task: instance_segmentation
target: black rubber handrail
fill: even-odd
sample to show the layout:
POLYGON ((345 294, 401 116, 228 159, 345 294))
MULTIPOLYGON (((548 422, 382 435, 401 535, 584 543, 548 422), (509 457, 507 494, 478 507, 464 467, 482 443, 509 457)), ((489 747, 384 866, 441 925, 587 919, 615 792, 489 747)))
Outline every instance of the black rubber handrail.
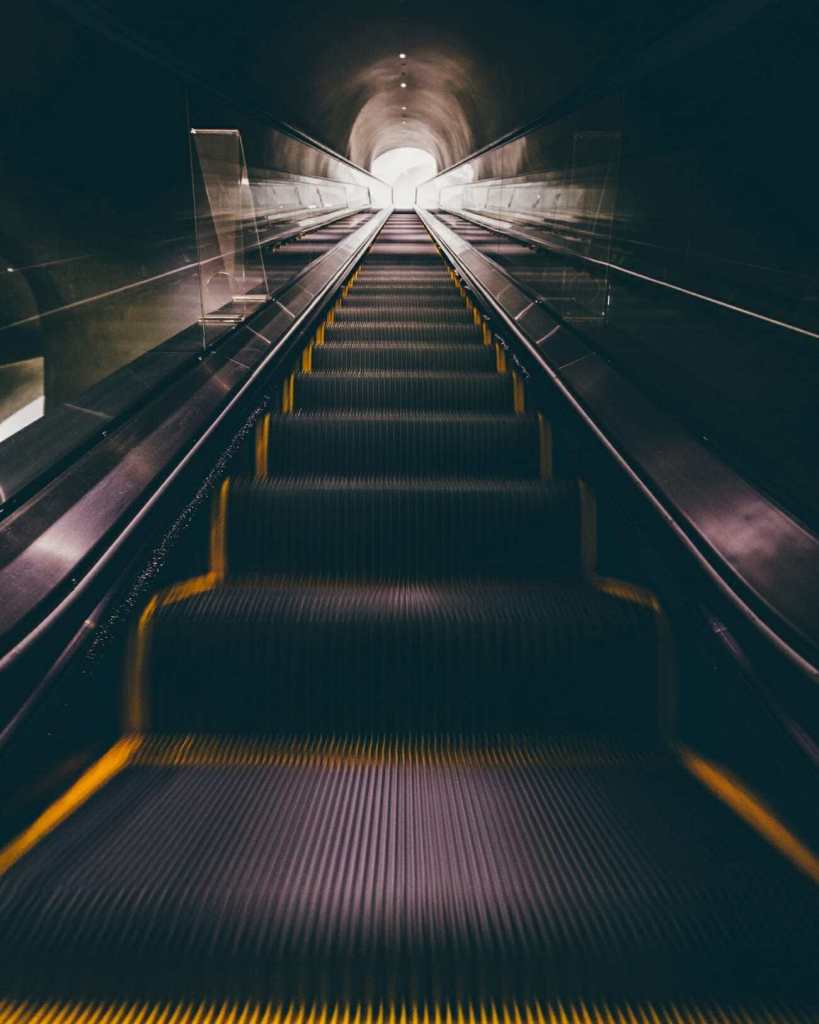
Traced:
POLYGON ((737 315, 756 320, 792 333, 819 340, 819 333, 729 302, 681 286, 640 272, 631 268, 574 251, 553 240, 544 240, 514 224, 471 209, 454 209, 444 208, 444 212, 461 217, 502 237, 506 237, 534 246, 548 253, 555 253, 577 264, 588 265, 600 270, 610 271, 652 286, 669 290, 694 301, 716 306, 737 315))
POLYGON ((334 264, 309 285, 291 286, 292 296, 284 295, 288 304, 270 303, 231 333, 230 351, 219 349, 212 354, 220 360, 212 371, 199 364, 140 411, 37 494, 0 527, 0 590, 7 598, 0 608, 0 691, 4 704, 14 707, 9 728, 42 678, 30 676, 27 659, 57 631, 62 636, 69 628, 82 632, 101 597, 101 586, 151 514, 209 442, 283 360, 306 329, 314 322, 364 255, 391 211, 383 210, 330 250, 334 264))
MULTIPOLYGON (((115 371, 74 400, 72 409, 67 415, 72 421, 84 404, 94 406, 91 395, 103 388, 108 392, 120 386, 133 385, 133 369, 144 371, 148 364, 160 358, 169 365, 159 381, 140 390, 138 395, 129 400, 122 394, 119 410, 102 417, 92 409, 87 423, 79 430, 66 420, 66 411, 60 408, 34 422, 0 444, 0 470, 4 465, 14 465, 25 457, 27 467, 18 486, 7 486, 13 473, 3 471, 0 492, 0 520, 66 468, 72 459, 78 458, 149 402, 204 355, 223 343, 237 325, 226 325, 224 332, 204 349, 199 344, 189 346, 190 350, 171 365, 169 353, 180 350, 186 338, 201 335, 201 327, 195 323, 115 371), (46 456, 37 467, 30 453, 42 449, 46 456), (60 430, 56 425, 61 419, 60 430)), ((281 245, 301 235, 307 235, 346 218, 366 211, 366 206, 330 214, 313 224, 292 226, 265 235, 261 246, 281 245)), ((272 303, 330 252, 332 247, 328 249, 271 291, 268 303, 272 303)), ((108 394, 104 403, 109 409, 112 398, 108 394)))
MULTIPOLYGON (((749 579, 749 562, 742 563, 737 554, 715 546, 710 533, 677 506, 674 497, 659 486, 647 467, 638 464, 630 450, 612 437, 611 431, 588 406, 567 380, 564 370, 551 364, 545 353, 559 332, 572 338, 572 362, 563 364, 566 371, 594 357, 602 366, 604 361, 585 344, 581 335, 569 330, 554 315, 547 316, 553 327, 538 341, 526 334, 520 322, 531 308, 547 309, 527 288, 428 211, 417 210, 428 230, 471 290, 496 317, 503 333, 508 334, 556 387, 583 422, 701 568, 734 610, 803 677, 819 684, 819 604, 814 603, 819 564, 819 539, 774 505, 704 448, 702 454, 719 474, 718 486, 725 504, 725 487, 730 494, 733 480, 744 487, 741 497, 756 498, 794 539, 789 543, 787 565, 802 565, 805 600, 801 606, 801 624, 797 625, 782 606, 783 588, 765 587, 749 579), (463 259, 472 254, 509 284, 517 288, 529 303, 517 316, 511 316, 463 259), (801 537, 811 552, 799 555, 801 537), (458 239, 458 252, 453 245, 453 239, 458 239)), ((674 423, 680 438, 699 452, 700 446, 674 423)), ((634 400, 641 399, 648 409, 655 408, 634 390, 634 400)), ((622 379, 616 370, 608 366, 608 373, 622 379)))

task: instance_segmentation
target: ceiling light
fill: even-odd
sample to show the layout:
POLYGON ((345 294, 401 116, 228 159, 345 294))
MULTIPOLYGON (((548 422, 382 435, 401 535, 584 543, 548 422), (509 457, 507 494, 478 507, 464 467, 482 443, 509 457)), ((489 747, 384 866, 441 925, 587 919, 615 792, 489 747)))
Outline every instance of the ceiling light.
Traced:
POLYGON ((403 106, 401 107, 402 111, 406 111, 407 109, 407 107, 405 106, 403 106))
POLYGON ((406 59, 407 55, 408 54, 401 52, 403 53, 399 53, 399 58, 403 60, 404 59, 406 59))
POLYGON ((405 82, 401 82, 399 86, 403 89, 407 88, 407 83, 405 82))

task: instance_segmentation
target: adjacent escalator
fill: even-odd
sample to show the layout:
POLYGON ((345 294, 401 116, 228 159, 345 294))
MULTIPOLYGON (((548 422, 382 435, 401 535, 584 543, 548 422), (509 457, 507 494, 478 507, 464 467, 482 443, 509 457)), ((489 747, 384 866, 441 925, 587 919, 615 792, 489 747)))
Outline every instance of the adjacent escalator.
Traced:
POLYGON ((316 1024, 320 1021, 502 1024, 810 1024, 818 1019, 819 863, 714 765, 673 745, 674 660, 669 623, 649 591, 595 574, 595 499, 583 480, 553 478, 548 409, 537 409, 414 214, 393 214, 255 429, 252 476, 224 480, 213 503, 208 571, 157 593, 142 611, 127 658, 124 737, 63 798, 0 854, 0 1019, 131 1024, 316 1024))

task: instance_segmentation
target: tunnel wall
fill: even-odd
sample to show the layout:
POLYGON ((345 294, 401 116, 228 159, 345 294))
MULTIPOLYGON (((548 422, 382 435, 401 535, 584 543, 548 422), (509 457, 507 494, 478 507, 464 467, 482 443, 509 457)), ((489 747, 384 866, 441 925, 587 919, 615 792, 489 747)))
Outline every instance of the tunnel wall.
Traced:
POLYGON ((629 268, 819 332, 819 282, 814 265, 819 234, 819 211, 812 200, 815 172, 812 125, 815 90, 815 46, 819 33, 819 14, 806 3, 770 4, 747 22, 640 77, 630 85, 444 175, 419 195, 421 204, 472 208, 548 229, 571 251, 610 260, 629 268), (542 193, 540 206, 532 211, 531 197, 542 193))
MULTIPOLYGON (((421 205, 468 211, 523 232, 559 252, 577 255, 580 261, 553 261, 527 270, 529 283, 662 405, 682 417, 705 442, 716 446, 733 464, 812 524, 819 524, 819 491, 815 469, 815 439, 819 434, 819 283, 815 255, 819 238, 819 212, 812 200, 815 145, 810 134, 814 90, 814 52, 819 16, 804 3, 769 4, 749 21, 644 73, 625 86, 441 176, 418 191, 421 205), (709 303, 637 278, 636 273, 718 301, 709 303), (791 329, 735 312, 734 306, 788 325, 791 329), (634 272, 629 275, 610 270, 611 265, 634 272)), ((501 238, 481 245, 487 253, 505 259, 501 238)))
POLYGON ((197 228, 189 131, 194 127, 240 130, 261 233, 286 221, 370 204, 370 179, 327 153, 281 131, 262 117, 243 110, 144 55, 76 22, 60 8, 35 0, 15 13, 16 29, 3 69, 2 113, 6 129, 0 184, 0 418, 30 394, 32 383, 19 367, 40 371, 46 412, 66 403, 80 403, 84 391, 148 350, 196 324, 202 315, 197 228))

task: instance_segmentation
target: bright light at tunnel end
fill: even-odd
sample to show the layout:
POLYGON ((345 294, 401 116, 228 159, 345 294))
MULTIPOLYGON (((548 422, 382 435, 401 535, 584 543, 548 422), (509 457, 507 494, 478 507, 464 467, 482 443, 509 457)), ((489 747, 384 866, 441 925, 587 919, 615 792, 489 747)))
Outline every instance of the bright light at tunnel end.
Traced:
POLYGON ((385 181, 393 187, 393 205, 398 208, 410 208, 414 205, 416 187, 436 174, 438 169, 434 156, 427 151, 416 147, 404 146, 385 151, 373 160, 370 169, 373 174, 385 181))

